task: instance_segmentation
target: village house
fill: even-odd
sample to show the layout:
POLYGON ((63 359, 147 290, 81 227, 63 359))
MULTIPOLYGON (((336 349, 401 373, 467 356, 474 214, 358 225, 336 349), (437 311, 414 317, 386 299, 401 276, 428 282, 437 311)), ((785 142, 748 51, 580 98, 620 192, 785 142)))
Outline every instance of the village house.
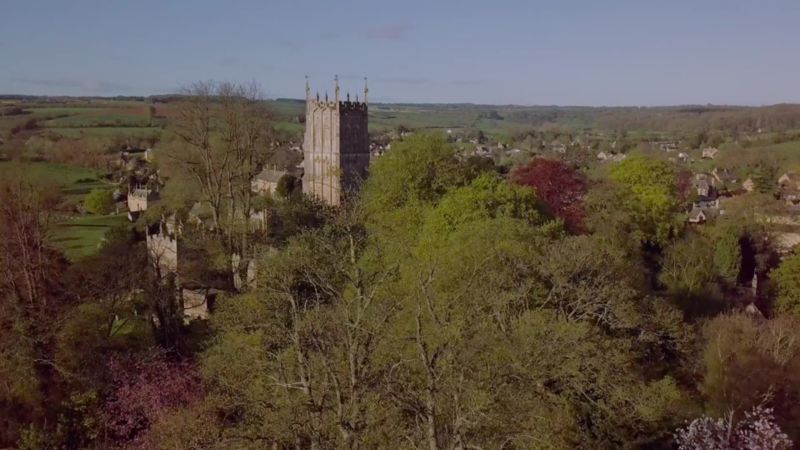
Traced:
POLYGON ((796 190, 800 189, 800 176, 793 172, 787 172, 780 176, 778 180, 778 184, 781 189, 791 189, 796 190))
POLYGON ((735 175, 731 173, 728 169, 719 169, 715 167, 711 172, 711 175, 714 179, 717 187, 728 186, 737 182, 735 175))
POLYGON ((785 205, 791 210, 800 210, 800 176, 792 172, 782 174, 778 181, 779 188, 778 193, 779 198, 784 201, 785 205))
POLYGON ((473 152, 474 157, 475 156, 487 158, 492 156, 492 152, 488 147, 482 145, 478 146, 477 146, 473 152))
POLYGON ((121 150, 117 159, 117 168, 128 171, 134 171, 147 163, 147 149, 140 148, 126 147, 125 149, 121 150))
POLYGON ((254 177, 251 183, 251 190, 256 193, 267 195, 270 195, 276 192, 280 179, 288 173, 284 170, 277 170, 274 166, 271 168, 265 168, 258 174, 254 177))
POLYGON ((707 159, 715 159, 716 157, 719 153, 719 149, 715 147, 707 147, 702 150, 702 158, 707 159))
POLYGON ((742 184, 742 188, 747 192, 751 192, 755 190, 756 186, 756 185, 752 178, 748 177, 742 184))
POLYGON ((713 184, 712 177, 707 174, 703 173, 696 173, 693 182, 693 186, 696 191, 697 195, 701 198, 711 198, 716 197, 716 190, 713 184))
POLYGON ((719 198, 712 200, 702 200, 695 203, 689 213, 687 220, 689 223, 696 224, 701 224, 714 219, 720 215, 724 215, 725 211, 720 208, 719 198))
POLYGON ((672 141, 666 141, 662 142, 655 142, 661 152, 670 153, 677 151, 679 147, 677 143, 672 141))
POLYGON ((609 153, 601 151, 597 154, 597 158, 602 161, 611 162, 620 162, 624 160, 628 155, 621 153, 609 153))

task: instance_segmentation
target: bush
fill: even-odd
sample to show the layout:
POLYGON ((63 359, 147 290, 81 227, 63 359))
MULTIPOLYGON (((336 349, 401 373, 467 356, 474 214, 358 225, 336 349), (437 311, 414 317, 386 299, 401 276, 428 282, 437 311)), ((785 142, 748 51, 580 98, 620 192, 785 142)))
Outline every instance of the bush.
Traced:
POLYGON ((107 214, 112 211, 114 205, 113 192, 107 189, 94 189, 85 197, 84 205, 87 211, 93 214, 107 214))

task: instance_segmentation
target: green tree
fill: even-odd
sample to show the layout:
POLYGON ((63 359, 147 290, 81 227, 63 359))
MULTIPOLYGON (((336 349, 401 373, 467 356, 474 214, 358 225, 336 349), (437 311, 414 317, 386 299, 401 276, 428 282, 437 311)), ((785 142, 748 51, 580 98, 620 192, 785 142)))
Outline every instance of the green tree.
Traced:
POLYGON ((438 205, 427 220, 423 232, 428 236, 435 236, 439 237, 456 229, 462 224, 473 221, 498 217, 510 217, 522 219, 531 224, 536 224, 542 220, 536 195, 533 189, 507 182, 497 174, 489 172, 482 175, 472 181, 469 185, 452 189, 444 195, 438 205))
POLYGON ((778 291, 775 307, 779 312, 787 312, 800 315, 800 254, 796 253, 786 258, 775 270, 770 273, 770 277, 776 284, 778 291))
POLYGON ((714 250, 704 237, 696 234, 690 234, 672 243, 666 250, 659 280, 672 292, 678 294, 697 295, 703 292, 714 279, 715 271, 715 254, 714 250))
POLYGON ((714 265, 719 276, 728 283, 735 283, 741 269, 742 255, 740 240, 742 235, 742 231, 740 227, 735 225, 726 225, 721 227, 718 231, 714 246, 714 265))
POLYGON ((284 174, 279 180, 276 189, 276 194, 280 197, 285 198, 290 196, 297 192, 301 192, 302 186, 300 180, 292 175, 288 174, 284 174))
POLYGON ((112 211, 114 206, 113 193, 107 189, 94 189, 86 195, 84 202, 85 209, 90 213, 95 214, 107 214, 112 211))
POLYGON ((611 168, 610 176, 621 188, 617 195, 617 203, 611 207, 627 212, 636 227, 634 236, 644 243, 663 245, 677 232, 681 223, 675 215, 680 205, 676 193, 674 171, 668 163, 648 158, 641 155, 633 155, 611 168))
POLYGON ((457 158, 455 150, 447 141, 444 136, 420 134, 394 144, 391 151, 377 160, 370 170, 370 175, 363 189, 362 196, 367 212, 374 216, 401 208, 410 203, 420 202, 425 203, 435 203, 452 187, 461 186, 469 182, 468 173, 464 164, 457 158))

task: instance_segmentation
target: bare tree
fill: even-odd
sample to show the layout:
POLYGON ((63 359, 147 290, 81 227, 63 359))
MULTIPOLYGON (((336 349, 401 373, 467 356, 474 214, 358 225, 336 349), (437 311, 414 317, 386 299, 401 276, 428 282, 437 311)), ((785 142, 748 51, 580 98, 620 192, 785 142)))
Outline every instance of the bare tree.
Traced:
POLYGON ((218 233, 228 235, 228 246, 233 246, 235 224, 242 222, 243 226, 241 246, 246 247, 252 196, 250 189, 251 182, 260 167, 271 152, 271 136, 270 115, 262 100, 261 92, 256 84, 197 82, 185 90, 186 97, 182 100, 178 108, 178 118, 173 130, 177 138, 167 153, 180 169, 192 175, 199 186, 202 200, 211 207, 214 228, 218 233))

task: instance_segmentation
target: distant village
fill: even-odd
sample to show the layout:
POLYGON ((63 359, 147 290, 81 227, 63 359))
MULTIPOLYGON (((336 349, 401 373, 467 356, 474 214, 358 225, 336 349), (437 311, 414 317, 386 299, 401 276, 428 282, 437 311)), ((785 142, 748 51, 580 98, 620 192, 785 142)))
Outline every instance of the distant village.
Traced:
MULTIPOLYGON (((699 227, 724 215, 730 203, 757 190, 771 194, 782 205, 782 209, 772 211, 762 219, 773 224, 800 226, 800 175, 793 172, 781 172, 765 187, 765 180, 737 176, 732 170, 717 167, 716 162, 724 153, 717 146, 708 146, 692 149, 681 140, 654 140, 638 143, 635 148, 628 142, 591 133, 575 136, 566 133, 547 139, 548 133, 527 136, 514 142, 493 140, 482 133, 463 129, 443 129, 444 134, 465 159, 486 160, 507 173, 509 168, 538 156, 562 159, 584 166, 602 166, 623 161, 633 150, 646 150, 672 163, 688 180, 687 204, 685 219, 688 224, 699 227)), ((253 196, 273 197, 281 183, 302 187, 302 191, 334 206, 343 201, 344 188, 354 186, 367 175, 369 163, 391 151, 393 143, 413 135, 415 130, 402 129, 393 134, 368 135, 367 88, 363 95, 363 102, 341 99, 337 83, 334 99, 313 97, 307 87, 304 143, 293 140, 274 142, 282 164, 265 164, 250 182, 253 196), (342 127, 337 139, 330 133, 328 122, 332 116, 342 127)), ((185 227, 214 230, 208 205, 196 201, 182 222, 175 215, 164 214, 160 219, 147 225, 146 238, 150 261, 161 274, 175 274, 186 320, 206 318, 213 309, 214 299, 221 291, 212 287, 180 282, 181 252, 181 234, 185 227)), ((113 168, 120 177, 120 184, 127 183, 127 191, 118 190, 113 193, 117 212, 126 212, 131 222, 142 221, 141 217, 160 200, 160 192, 165 183, 153 163, 158 159, 158 149, 126 147, 121 150, 113 168)), ((245 289, 256 281, 256 262, 233 254, 231 267, 236 289, 245 289)), ((788 254, 800 241, 800 232, 776 230, 776 246, 782 254, 788 254)), ((255 232, 264 232, 269 225, 266 210, 254 210, 247 221, 255 232)))

